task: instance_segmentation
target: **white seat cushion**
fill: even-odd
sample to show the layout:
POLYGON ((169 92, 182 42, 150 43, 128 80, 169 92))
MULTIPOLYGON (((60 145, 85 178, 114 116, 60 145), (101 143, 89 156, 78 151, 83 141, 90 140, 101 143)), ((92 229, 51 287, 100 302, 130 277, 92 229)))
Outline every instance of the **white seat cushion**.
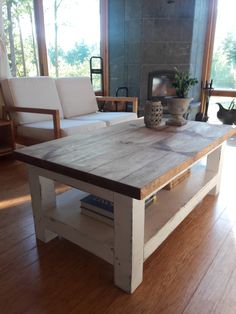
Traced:
MULTIPOLYGON (((32 138, 41 141, 48 141, 54 139, 53 125, 53 121, 41 121, 43 122, 38 122, 19 125, 17 128, 17 135, 32 138)), ((78 133, 83 133, 104 127, 106 127, 106 123, 102 121, 95 120, 91 121, 80 120, 76 120, 63 119, 61 122, 61 133, 62 137, 63 137, 78 133)))
POLYGON ((71 119, 84 120, 92 121, 93 120, 100 120, 106 122, 106 125, 109 126, 123 122, 135 119, 137 119, 137 114, 132 112, 95 112, 97 113, 86 114, 88 115, 79 116, 71 118, 71 119))
POLYGON ((62 105, 65 118, 70 118, 74 116, 82 115, 94 112, 98 110, 96 99, 90 80, 90 78, 86 77, 72 77, 68 78, 60 78, 56 79, 56 84, 60 100, 62 105))
MULTIPOLYGON (((28 107, 46 109, 58 109, 60 113, 60 118, 63 118, 63 113, 61 104, 58 95, 54 78, 46 77, 22 77, 20 78, 13 78, 7 79, 2 81, 2 85, 4 97, 7 105, 18 107, 28 107)), ((26 123, 30 123, 42 121, 47 121, 53 118, 51 115, 40 114, 24 113, 18 113, 14 115, 14 120, 19 124, 26 123)))

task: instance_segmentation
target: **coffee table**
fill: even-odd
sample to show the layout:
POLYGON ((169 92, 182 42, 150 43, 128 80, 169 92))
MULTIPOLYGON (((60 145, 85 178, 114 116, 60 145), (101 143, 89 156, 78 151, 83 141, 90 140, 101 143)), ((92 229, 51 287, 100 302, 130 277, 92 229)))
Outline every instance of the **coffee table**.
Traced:
POLYGON ((145 128, 142 118, 99 130, 84 134, 80 134, 24 148, 15 152, 16 157, 27 164, 28 170, 36 235, 38 239, 46 242, 59 235, 66 238, 114 265, 114 281, 116 285, 128 293, 132 293, 140 284, 143 278, 143 263, 207 194, 217 194, 219 190, 222 161, 223 145, 224 141, 236 133, 236 129, 225 125, 210 125, 206 123, 189 121, 184 127, 173 127, 162 125, 159 129, 155 130, 145 128), (114 227, 108 225, 80 213, 80 200, 87 192, 114 202, 114 227), (191 175, 170 191, 163 190, 163 186, 191 167, 191 175), (56 196, 54 188, 54 181, 58 181, 75 188, 70 190, 62 195, 56 196), (145 209, 145 200, 158 191, 157 201, 145 209))

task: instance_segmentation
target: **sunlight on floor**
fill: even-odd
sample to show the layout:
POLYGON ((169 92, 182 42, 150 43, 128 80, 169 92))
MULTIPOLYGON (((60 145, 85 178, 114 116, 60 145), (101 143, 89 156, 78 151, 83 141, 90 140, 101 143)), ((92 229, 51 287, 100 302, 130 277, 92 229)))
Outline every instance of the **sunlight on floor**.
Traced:
MULTIPOLYGON (((25 203, 31 201, 31 197, 30 194, 25 194, 27 195, 24 195, 13 198, 6 199, 2 201, 0 201, 0 210, 10 208, 8 207, 12 207, 24 204, 25 203)), ((71 188, 70 187, 60 184, 56 184, 56 193, 59 194, 64 192, 71 188)))
POLYGON ((31 196, 28 194, 29 195, 20 196, 15 198, 11 198, 6 200, 1 201, 0 204, 0 210, 15 206, 20 205, 27 202, 31 200, 31 196))

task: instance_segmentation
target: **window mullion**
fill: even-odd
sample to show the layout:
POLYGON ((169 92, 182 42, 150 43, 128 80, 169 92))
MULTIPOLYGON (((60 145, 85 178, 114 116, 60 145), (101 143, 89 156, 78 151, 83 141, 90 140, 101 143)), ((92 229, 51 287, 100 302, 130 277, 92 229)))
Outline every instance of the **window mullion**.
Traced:
POLYGON ((45 34, 44 18, 43 7, 43 0, 33 0, 34 4, 35 24, 37 38, 38 50, 39 59, 40 75, 44 76, 48 76, 49 74, 48 66, 47 53, 46 43, 45 34))
POLYGON ((101 51, 101 55, 103 59, 103 71, 104 95, 108 95, 109 93, 109 79, 108 60, 108 0, 100 0, 100 16, 101 42, 101 48, 100 46, 101 51))
MULTIPOLYGON (((210 80, 211 67, 213 54, 213 50, 215 33, 216 26, 217 10, 217 6, 218 0, 209 0, 208 15, 208 22, 206 35, 205 42, 205 46, 204 59, 202 71, 202 82, 206 83, 205 82, 210 80)), ((204 109, 205 101, 204 102, 205 95, 202 89, 201 94, 201 106, 200 110, 201 112, 205 112, 205 107, 204 109)))

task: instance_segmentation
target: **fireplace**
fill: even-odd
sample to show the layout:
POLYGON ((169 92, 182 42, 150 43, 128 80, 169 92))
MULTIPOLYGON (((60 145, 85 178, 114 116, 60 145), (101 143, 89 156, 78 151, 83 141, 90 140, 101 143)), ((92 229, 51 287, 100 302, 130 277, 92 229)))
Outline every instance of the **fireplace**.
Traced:
MULTIPOLYGON (((164 113, 168 113, 167 104, 167 98, 165 97, 172 96, 176 96, 176 91, 174 87, 172 87, 172 83, 174 79, 175 73, 175 71, 167 70, 157 70, 159 71, 154 71, 149 73, 148 78, 148 100, 155 101, 161 101, 163 106, 164 112, 164 113)), ((188 112, 186 116, 187 119, 191 120, 195 120, 195 115, 199 112, 200 108, 200 103, 199 101, 195 101, 190 103, 188 112)))
POLYGON ((166 97, 171 96, 175 96, 176 92, 174 87, 172 87, 172 83, 174 79, 175 72, 174 71, 166 70, 160 70, 158 71, 154 71, 149 73, 148 78, 148 100, 156 101, 160 100, 165 108, 166 104, 167 105, 166 101, 166 97))

